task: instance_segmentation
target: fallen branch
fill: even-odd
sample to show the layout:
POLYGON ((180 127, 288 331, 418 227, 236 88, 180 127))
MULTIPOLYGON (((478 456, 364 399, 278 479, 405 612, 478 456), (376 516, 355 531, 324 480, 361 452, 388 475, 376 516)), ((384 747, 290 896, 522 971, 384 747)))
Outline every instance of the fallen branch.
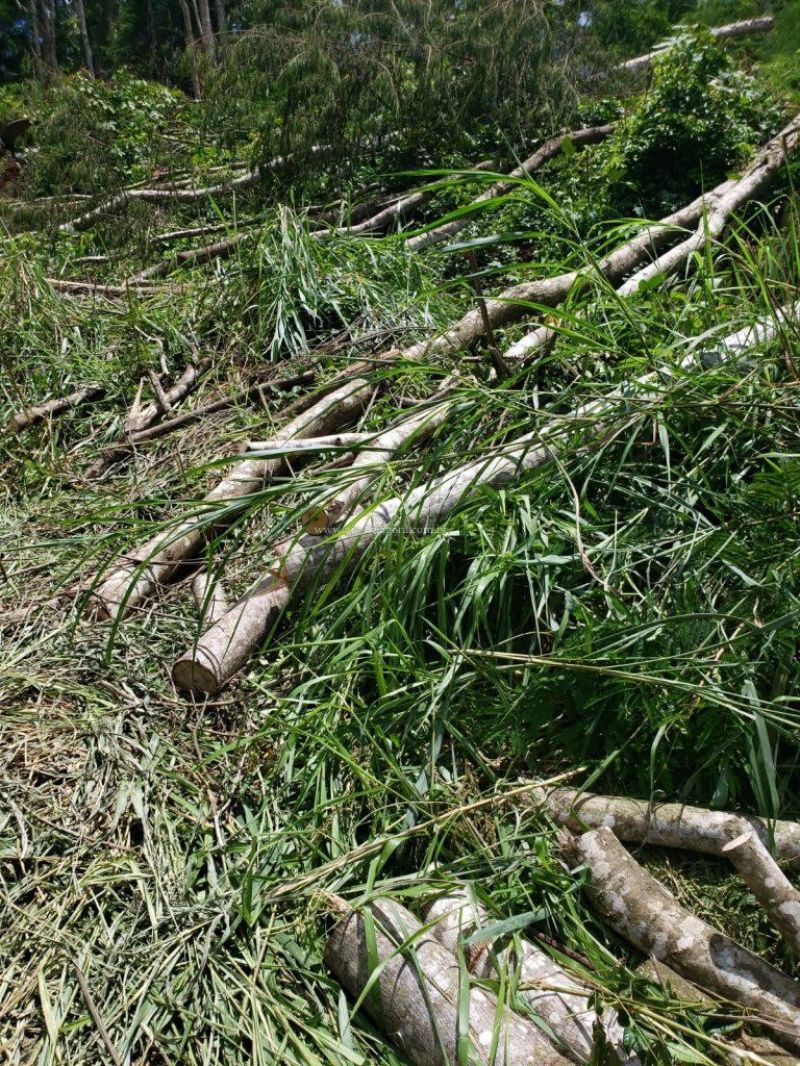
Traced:
POLYGON ((149 203, 190 203, 205 199, 226 195, 255 186, 261 181, 262 172, 259 167, 225 183, 222 183, 197 189, 172 188, 168 189, 144 188, 133 188, 120 191, 78 217, 62 224, 58 228, 62 231, 81 231, 89 228, 98 220, 113 211, 132 202, 139 201, 149 203))
POLYGON ((569 1061, 559 1054, 536 1026, 502 1006, 494 995, 480 987, 470 987, 468 1007, 464 1009, 460 971, 455 957, 438 943, 409 911, 391 899, 377 899, 368 905, 369 927, 362 913, 350 910, 338 922, 327 941, 324 957, 327 966, 353 998, 357 999, 394 1044, 415 1066, 453 1066, 466 1061, 497 1066, 562 1066, 569 1061))
MULTIPOLYGON (((435 195, 439 186, 432 186, 398 198, 367 218, 357 223, 324 230, 313 231, 311 235, 318 238, 331 235, 346 236, 353 236, 382 230, 405 219, 435 195)), ((491 168, 491 161, 482 161, 472 169, 476 171, 483 171, 491 168)), ((409 247, 414 242, 409 241, 409 247)))
POLYGON ((601 1036, 606 1045, 604 1050, 617 1061, 633 1066, 640 1061, 624 1049, 624 1033, 615 1010, 609 1010, 602 1019, 590 1004, 590 992, 541 950, 528 942, 522 941, 518 958, 511 947, 500 947, 497 937, 481 937, 480 930, 490 922, 484 908, 471 904, 464 892, 456 892, 435 901, 425 912, 426 923, 435 922, 432 935, 454 955, 463 950, 470 973, 489 979, 508 973, 518 973, 520 995, 556 1036, 566 1055, 577 1063, 589 1063, 596 1051, 596 1037, 601 1036), (469 949, 462 942, 467 938, 473 938, 469 949))
MULTIPOLYGON (((771 16, 747 19, 716 27, 712 27, 709 31, 713 37, 720 40, 770 31, 774 25, 774 20, 771 16)), ((671 39, 655 47, 651 52, 632 58, 618 65, 618 69, 628 71, 637 72, 649 68, 654 60, 669 51, 675 44, 675 40, 671 39)), ((684 32, 692 27, 678 27, 680 32, 684 32)))
MULTIPOLYGON (((109 573, 96 590, 94 596, 95 615, 102 619, 111 619, 123 616, 139 604, 160 584, 170 579, 182 565, 196 560, 200 548, 220 530, 235 520, 237 510, 226 505, 260 490, 269 479, 285 467, 285 456, 264 459, 244 458, 202 500, 203 511, 180 524, 177 528, 159 534, 127 555, 121 564, 109 573)), ((356 379, 322 398, 311 408, 284 427, 281 434, 287 441, 295 437, 304 438, 331 432, 352 420, 366 405, 372 393, 372 386, 364 379, 356 379)))
POLYGON ((263 441, 248 441, 245 454, 252 453, 261 453, 263 457, 277 455, 313 454, 333 450, 350 449, 354 447, 359 447, 375 439, 371 434, 362 432, 334 434, 287 442, 278 437, 263 441))
POLYGON ((128 434, 124 442, 111 446, 87 473, 87 477, 99 474, 118 458, 131 452, 135 446, 163 437, 186 426, 202 420, 216 413, 234 410, 243 404, 264 400, 266 394, 280 392, 302 384, 312 384, 316 376, 315 370, 307 370, 298 374, 272 382, 260 383, 248 389, 237 397, 224 397, 200 406, 192 410, 144 429, 136 430, 128 434))
POLYGON ((252 239, 252 234, 248 232, 242 232, 224 240, 215 242, 196 249, 189 249, 178 252, 170 259, 161 261, 131 276, 125 284, 133 285, 139 285, 151 278, 165 276, 178 267, 190 267, 200 263, 227 258, 244 243, 252 239))
POLYGON ((564 854, 571 864, 580 864, 592 877, 585 889, 589 899, 614 930, 641 951, 672 968, 681 976, 705 989, 739 1004, 752 1013, 752 1020, 770 1028, 778 1042, 796 1051, 800 1048, 800 988, 780 971, 746 949, 721 932, 684 909, 664 886, 643 869, 618 841, 611 829, 602 827, 576 838, 566 832, 563 837, 564 854))
MULTIPOLYGON (((545 141, 534 153, 519 166, 510 172, 507 177, 493 184, 473 202, 472 206, 476 208, 481 204, 506 194, 512 190, 518 180, 532 174, 562 151, 565 142, 569 142, 575 147, 598 143, 608 137, 614 128, 613 124, 579 129, 554 136, 545 141)), ((434 227, 416 236, 409 238, 408 243, 409 250, 418 251, 451 238, 468 226, 473 220, 473 216, 469 214, 434 227)))
POLYGON ((25 408, 12 416, 9 423, 9 431, 17 435, 30 426, 49 417, 54 417, 102 395, 104 390, 97 386, 84 386, 65 396, 56 398, 41 404, 25 408))
POLYGON ((125 283, 121 285, 104 284, 96 282, 80 281, 56 278, 46 278, 47 282, 54 291, 69 294, 85 294, 112 297, 126 297, 130 295, 151 295, 168 291, 164 286, 125 283))

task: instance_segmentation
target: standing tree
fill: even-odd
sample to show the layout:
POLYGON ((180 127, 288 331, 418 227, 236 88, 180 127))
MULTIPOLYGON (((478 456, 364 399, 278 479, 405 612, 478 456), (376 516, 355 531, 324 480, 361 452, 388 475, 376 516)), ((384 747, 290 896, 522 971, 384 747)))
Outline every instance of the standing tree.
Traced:
POLYGON ((85 5, 84 0, 76 0, 76 5, 85 64, 88 73, 93 77, 95 76, 95 71, 93 55, 88 30, 85 5))

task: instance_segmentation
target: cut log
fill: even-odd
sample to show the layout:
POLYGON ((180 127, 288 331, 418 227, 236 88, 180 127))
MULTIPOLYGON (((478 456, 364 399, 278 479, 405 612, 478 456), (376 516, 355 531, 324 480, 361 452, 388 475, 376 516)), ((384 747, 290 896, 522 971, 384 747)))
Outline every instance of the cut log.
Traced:
MULTIPOLYGON (((608 137, 614 128, 613 124, 584 128, 556 135, 543 142, 539 148, 519 166, 510 172, 507 177, 493 184, 472 203, 475 207, 506 194, 512 190, 518 180, 534 173, 550 160, 559 155, 564 148, 565 142, 569 142, 575 147, 598 143, 608 137)), ((434 227, 409 239, 407 243, 410 251, 418 251, 451 238, 470 225, 474 219, 474 215, 469 214, 434 227)))
MULTIPOLYGON (((560 1049, 574 1062, 587 1063, 592 1059, 598 1038, 604 1040, 606 1053, 616 1061, 634 1066, 639 1060, 624 1049, 624 1033, 615 1010, 608 1010, 602 1019, 590 1005, 590 991, 536 946, 523 941, 518 959, 512 949, 499 944, 497 938, 479 940, 470 951, 462 946, 470 972, 486 978, 505 973, 519 973, 519 994, 557 1037, 560 1049)), ((425 914, 427 923, 436 922, 431 931, 435 938, 453 954, 457 954, 462 941, 478 932, 489 920, 484 909, 471 903, 464 892, 457 892, 434 901, 425 914)))
POLYGON ((537 1027, 499 1004, 496 997, 480 987, 470 988, 468 1010, 464 1010, 460 998, 465 995, 456 958, 432 937, 409 911, 393 900, 377 899, 369 905, 376 950, 372 959, 367 924, 362 914, 351 910, 337 924, 326 943, 325 963, 353 998, 363 997, 363 1005, 377 1025, 408 1060, 418 1066, 455 1066, 462 1061, 498 1066, 563 1066, 569 1061, 557 1052, 537 1027), (371 987, 370 982, 380 965, 380 972, 371 987))
POLYGON ((82 294, 102 296, 113 298, 151 295, 170 291, 162 286, 144 285, 116 285, 56 278, 46 278, 47 282, 55 292, 78 295, 82 294))
MULTIPOLYGON (((346 572, 354 569, 369 546, 377 542, 390 529, 428 530, 482 487, 497 487, 552 459, 553 454, 570 439, 577 426, 583 430, 587 449, 597 439, 614 431, 613 416, 621 402, 624 408, 623 423, 630 420, 630 404, 635 396, 639 403, 635 418, 646 416, 648 405, 659 400, 659 393, 647 393, 664 376, 675 374, 672 367, 660 372, 652 372, 613 390, 604 398, 588 402, 567 415, 555 417, 538 431, 519 437, 498 449, 497 453, 471 462, 409 492, 364 510, 342 530, 338 529, 328 536, 305 536, 283 551, 283 544, 268 572, 231 609, 219 623, 207 630, 173 666, 173 680, 178 687, 197 694, 213 694, 244 666, 274 624, 290 596, 316 581, 325 581, 340 565, 346 572)), ((677 369, 690 366, 695 356, 689 352, 677 369)))
POLYGON ((358 474, 340 491, 320 506, 309 509, 302 520, 306 532, 319 534, 331 529, 353 512, 360 503, 373 480, 385 470, 385 465, 410 441, 420 442, 429 438, 452 412, 453 402, 441 402, 435 406, 429 407, 372 438, 369 444, 361 447, 350 468, 358 474))
POLYGON ((200 571, 192 581, 192 593, 203 621, 213 625, 228 611, 228 604, 224 589, 218 575, 216 578, 206 571, 200 571))
POLYGON ((680 848, 710 855, 720 855, 725 845, 736 838, 748 827, 753 829, 761 841, 780 859, 794 865, 800 864, 800 823, 783 820, 771 822, 756 817, 729 812, 709 810, 682 804, 654 803, 623 797, 601 795, 569 789, 539 790, 530 793, 539 802, 545 804, 556 822, 574 832, 581 832, 588 828, 609 827, 621 841, 672 848, 680 848))
POLYGON ((641 831, 641 842, 711 854, 731 861, 792 950, 800 954, 800 893, 791 884, 765 846, 766 826, 733 814, 674 804, 648 806, 625 798, 583 795, 567 790, 558 790, 550 794, 530 793, 536 798, 544 802, 559 824, 578 831, 587 825, 584 812, 592 814, 591 824, 608 827, 622 840, 631 841, 634 825, 641 831))
MULTIPOLYGON (((720 40, 770 31, 774 25, 774 19, 768 16, 742 20, 721 26, 709 28, 711 35, 720 40)), ((636 72, 649 69, 652 64, 653 60, 665 54, 674 46, 676 40, 672 39, 656 47, 650 52, 625 61, 619 65, 618 69, 631 72, 636 72)), ((692 27, 678 27, 678 31, 685 31, 693 28, 692 27)))
POLYGON ((9 429, 11 433, 18 434, 30 426, 45 419, 56 416, 83 404, 102 395, 104 390, 97 386, 89 385, 80 388, 65 396, 59 397, 38 405, 27 407, 13 415, 9 422, 9 429))
MULTIPOLYGON (((285 457, 264 459, 244 458, 203 499, 203 511, 174 528, 158 535, 132 551, 108 574, 95 591, 94 606, 96 616, 104 620, 122 617, 149 596, 158 585, 169 580, 183 564, 196 561, 201 547, 222 529, 234 521, 238 512, 228 505, 261 489, 267 480, 285 467, 285 457)), ((287 440, 325 434, 345 425, 364 409, 372 393, 372 386, 364 379, 356 379, 322 398, 317 404, 284 427, 281 434, 287 440)))
POLYGON ((665 887, 640 866, 606 826, 575 837, 565 831, 562 843, 569 863, 584 866, 592 878, 585 887, 589 900, 615 931, 641 951, 664 963, 692 983, 739 1004, 750 1012, 751 1020, 768 1027, 778 1043, 795 1051, 800 1050, 800 987, 780 971, 749 951, 715 928, 685 910, 665 887))
MULTIPOLYGON (((735 1040, 729 1038, 728 1060, 736 1066, 752 1066, 756 1063, 768 1066, 794 1066, 797 1058, 766 1037, 757 1037, 742 1031, 735 1040)), ((637 968, 637 972, 653 983, 670 989, 675 995, 686 1003, 709 1005, 717 1002, 704 991, 683 978, 663 963, 651 958, 637 968)))
MULTIPOLYGON (((437 187, 419 190, 396 199, 365 219, 353 224, 313 232, 312 236, 319 238, 332 235, 343 236, 353 236, 380 231, 405 219, 436 194, 437 187)), ((491 168, 491 161, 483 161, 474 167, 474 171, 483 171, 491 168)))

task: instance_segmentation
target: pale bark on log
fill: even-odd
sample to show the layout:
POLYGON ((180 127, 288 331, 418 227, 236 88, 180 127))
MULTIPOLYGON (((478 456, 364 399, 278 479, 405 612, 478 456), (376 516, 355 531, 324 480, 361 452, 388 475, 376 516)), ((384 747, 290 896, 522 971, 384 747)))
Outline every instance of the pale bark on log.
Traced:
MULTIPOLYGON (((576 147, 598 143, 608 137, 614 128, 613 123, 601 126, 584 128, 560 134, 547 139, 538 149, 519 166, 510 172, 506 178, 494 183, 483 193, 474 200, 474 205, 478 205, 504 195, 513 189, 518 180, 532 174, 561 152, 566 140, 576 147)), ((466 215, 459 218, 432 228, 425 232, 410 238, 407 243, 410 251, 418 251, 451 238, 471 224, 474 219, 472 215, 466 215)))
POLYGON ((556 1036, 565 1055, 577 1063, 588 1063, 592 1057, 598 1038, 605 1042, 607 1051, 617 1061, 633 1066, 640 1061, 624 1049, 624 1033, 614 1009, 606 1011, 602 1019, 590 1005, 590 991, 540 949, 529 942, 522 941, 519 959, 510 947, 503 947, 495 940, 481 941, 469 950, 461 942, 480 930, 489 920, 483 907, 471 903, 463 891, 437 899, 425 912, 426 923, 436 922, 431 931, 434 937, 455 955, 462 946, 469 971, 479 977, 518 973, 519 994, 556 1036))
MULTIPOLYGON (((436 188, 420 189, 396 199, 362 220, 349 224, 313 231, 311 235, 320 238, 334 235, 341 236, 355 236, 365 233, 373 233, 405 219, 435 195, 436 188)), ((472 167, 476 171, 483 171, 491 168, 491 161, 483 161, 472 167)))
MULTIPOLYGON (((764 1063, 770 1066, 795 1066, 797 1058, 767 1038, 753 1036, 745 1032, 740 1032, 734 1040, 728 1037, 727 1059, 736 1066, 745 1066, 764 1063)), ((653 983, 670 989, 674 995, 686 1003, 708 1005, 716 1002, 706 991, 699 988, 682 977, 669 967, 651 957, 637 968, 637 972, 653 983)))
POLYGON ((405 419, 382 433, 375 435, 368 443, 360 448, 351 466, 351 470, 363 472, 319 507, 312 507, 304 516, 303 523, 306 532, 320 534, 332 528, 353 512, 361 502, 370 485, 385 469, 387 463, 406 445, 413 440, 417 443, 428 439, 452 412, 452 402, 445 401, 405 419))
MULTIPOLYGON (((96 617, 110 619, 123 616, 143 601, 157 586, 169 580, 182 565, 196 560, 201 547, 223 528, 235 520, 236 510, 226 505, 260 490, 266 481, 284 468, 287 461, 283 456, 269 459, 244 458, 203 499, 203 511, 181 523, 178 527, 159 534, 127 555, 124 561, 107 575, 95 591, 94 600, 96 617)), ((331 432, 352 420, 366 405, 372 393, 372 386, 365 380, 356 379, 324 397, 313 407, 282 428, 281 434, 288 440, 295 436, 302 438, 331 432)))
POLYGON ((127 279, 126 285, 137 285, 151 278, 165 276, 175 269, 182 267, 190 267, 197 264, 226 259, 245 243, 252 239, 252 234, 248 232, 236 234, 229 238, 208 244, 196 249, 188 249, 177 252, 172 258, 163 260, 151 266, 144 269, 127 279))
POLYGON ((228 605, 226 595, 219 576, 214 576, 206 571, 199 571, 192 582, 192 592, 202 619, 208 624, 214 624, 228 611, 228 605))
MULTIPOLYGON (((675 373, 672 367, 645 375, 613 390, 606 397, 588 402, 567 415, 556 417, 541 429, 506 443, 496 454, 471 462, 407 493, 363 510, 352 522, 328 535, 302 537, 282 553, 282 544, 271 569, 231 609, 219 623, 207 630, 173 667, 173 679, 178 687, 197 693, 214 693, 244 666, 274 624, 290 597, 316 580, 325 580, 341 565, 352 571, 369 547, 393 528, 429 529, 482 487, 497 487, 552 459, 554 452, 569 439, 577 426, 584 429, 587 444, 612 430, 612 417, 620 401, 628 405, 640 389, 638 418, 653 398, 647 391, 663 377, 675 373)), ((691 365, 694 357, 690 352, 678 366, 678 370, 691 365)))
MULTIPOLYGON (((721 40, 758 33, 764 33, 770 31, 774 24, 774 19, 768 16, 743 20, 709 29, 713 37, 721 40)), ((649 69, 654 59, 664 55, 674 46, 674 39, 654 48, 651 52, 630 59, 618 65, 618 69, 633 72, 649 69)), ((688 27, 678 27, 679 31, 692 29, 688 27)))
MULTIPOLYGON (((648 224, 636 237, 620 246, 600 261, 551 278, 539 279, 509 287, 497 296, 486 300, 487 318, 494 329, 525 317, 531 304, 553 308, 563 302, 576 286, 587 284, 591 276, 602 276, 628 296, 644 277, 643 264, 678 230, 701 224, 694 235, 680 245, 681 252, 669 259, 661 256, 656 274, 675 269, 687 261, 693 247, 702 247, 706 230, 703 221, 704 214, 714 221, 714 228, 720 232, 735 210, 766 186, 777 174, 783 161, 797 149, 800 120, 799 114, 757 152, 739 180, 726 180, 711 191, 657 223, 648 224), (626 279, 633 272, 639 279, 634 287, 626 279)), ((480 308, 466 313, 453 327, 431 340, 420 342, 400 352, 402 358, 419 361, 430 356, 457 352, 469 347, 486 334, 485 320, 480 308)), ((540 327, 509 348, 505 355, 507 362, 528 358, 551 334, 546 327, 540 327)), ((394 359, 398 353, 387 353, 394 359)))
POLYGON ((709 855, 719 855, 723 846, 741 834, 746 827, 751 827, 766 846, 773 849, 777 858, 793 865, 800 865, 800 823, 784 820, 769 822, 764 819, 732 812, 714 811, 682 804, 646 802, 625 797, 609 796, 568 789, 540 790, 531 793, 537 801, 545 804, 556 822, 574 832, 581 832, 586 828, 609 827, 621 841, 672 848, 681 848, 709 855))
POLYGON ((694 851, 727 859, 732 863, 792 950, 800 954, 800 893, 791 884, 765 846, 767 827, 763 822, 723 811, 716 811, 676 804, 648 805, 624 798, 598 796, 563 790, 556 790, 546 795, 540 791, 530 794, 544 803, 557 822, 575 831, 587 825, 608 827, 622 840, 694 851))
POLYGON ((150 295, 161 293, 168 291, 165 287, 149 285, 131 285, 127 283, 120 285, 106 284, 95 282, 81 281, 57 278, 46 278, 47 282, 54 291, 67 294, 79 294, 94 295, 118 298, 119 297, 150 295))
POLYGON ((242 454, 255 453, 270 453, 287 456, 305 454, 313 454, 325 451, 349 449, 363 446, 375 439, 373 435, 363 432, 333 434, 288 442, 277 437, 262 441, 255 440, 247 442, 246 451, 242 454))
POLYGON ((65 396, 59 397, 38 405, 27 407, 13 415, 9 423, 9 431, 17 435, 28 427, 47 418, 56 416, 100 396, 104 390, 97 386, 84 386, 65 396))
POLYGON ((744 948, 720 931, 685 910, 665 887, 640 866, 606 826, 576 837, 564 832, 564 852, 570 862, 584 866, 592 877, 585 890, 591 902, 614 930, 641 951, 666 964, 688 980, 740 1005, 752 1013, 752 1020, 768 1027, 778 1042, 796 1051, 800 1048, 800 987, 781 972, 744 948))
POLYGON ((459 1033, 460 975, 457 960, 431 936, 414 916, 401 905, 389 899, 376 899, 369 906, 374 925, 377 958, 371 961, 365 919, 353 910, 338 922, 325 945, 325 963, 353 998, 362 996, 373 974, 371 964, 383 966, 372 990, 368 991, 362 1004, 386 1036, 415 1066, 455 1066, 459 1061, 459 1035, 468 1040, 470 1062, 498 1066, 564 1066, 569 1061, 556 1051, 537 1026, 500 1005, 494 994, 475 986, 469 991, 468 1028, 464 1034, 459 1033))

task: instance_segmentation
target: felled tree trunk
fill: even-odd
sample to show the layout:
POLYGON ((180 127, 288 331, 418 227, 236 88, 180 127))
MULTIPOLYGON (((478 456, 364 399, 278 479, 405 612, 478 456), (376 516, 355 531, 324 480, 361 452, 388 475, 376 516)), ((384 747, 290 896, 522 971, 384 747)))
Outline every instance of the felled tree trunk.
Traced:
POLYGON ((13 415, 9 423, 9 431, 17 435, 28 427, 47 418, 56 416, 91 400, 101 395, 103 391, 99 386, 84 386, 65 396, 56 398, 39 405, 27 407, 13 415))
MULTIPOLYGON (((100 619, 113 619, 126 614, 150 595, 156 586, 169 580, 182 564, 197 560, 199 551, 210 537, 235 520, 237 509, 226 505, 261 489, 266 481, 285 467, 285 456, 266 459, 245 458, 234 466, 227 475, 204 499, 205 511, 172 529, 158 535, 129 553, 121 565, 110 572, 94 592, 94 611, 100 619)), ((317 404, 284 427, 281 434, 286 441, 328 433, 351 421, 365 407, 372 392, 369 382, 357 379, 322 398, 317 404)))
MULTIPOLYGON (((585 128, 557 135, 548 139, 527 159, 518 167, 511 171, 506 178, 495 183, 474 201, 475 206, 504 195, 513 189, 517 180, 534 173, 563 150, 565 142, 570 142, 575 148, 600 142, 610 135, 615 127, 611 124, 585 128)), ((467 215, 432 228, 408 240, 408 248, 413 251, 418 251, 449 239, 459 233, 473 221, 474 216, 467 215)))
POLYGON ((209 624, 215 623, 228 611, 228 605, 226 595, 219 576, 215 577, 206 571, 199 571, 192 583, 192 592, 199 611, 203 620, 209 624))
POLYGON ((469 1005, 460 1018, 462 996, 468 992, 461 985, 459 968, 455 957, 426 932, 414 916, 401 905, 389 899, 377 899, 368 906, 374 930, 375 956, 371 961, 366 920, 361 913, 352 911, 340 920, 329 937, 325 951, 325 963, 351 996, 358 999, 365 991, 376 966, 382 967, 372 992, 368 991, 363 1004, 377 1026, 415 1066, 454 1066, 463 1061, 498 1066, 563 1066, 569 1061, 556 1051, 538 1027, 499 1005, 495 996, 480 987, 469 988, 469 1005))
POLYGON ((641 285, 659 276, 668 276, 687 264, 694 253, 702 251, 708 243, 718 239, 735 213, 764 190, 772 181, 788 157, 796 151, 800 140, 800 115, 760 152, 756 162, 752 164, 741 178, 712 202, 708 211, 700 220, 694 233, 679 244, 665 252, 650 263, 636 271, 619 289, 620 296, 625 297, 636 292, 641 285))
POLYGON ((771 822, 762 819, 730 812, 708 810, 683 804, 653 803, 622 797, 601 795, 566 789, 538 789, 530 794, 545 804, 556 821, 574 832, 581 832, 588 828, 609 827, 621 841, 673 848, 681 848, 711 855, 719 855, 723 847, 750 826, 762 841, 780 859, 795 865, 800 864, 800 823, 782 820, 771 822))
MULTIPOLYGON (((516 959, 511 948, 501 946, 495 939, 480 941, 470 950, 463 948, 470 972, 480 977, 490 978, 496 973, 519 973, 519 994, 554 1033, 565 1054, 576 1063, 589 1063, 599 1040, 605 1043, 607 1052, 617 1061, 634 1066, 640 1060, 624 1050, 624 1033, 615 1010, 608 1010, 602 1019, 591 1006, 588 990, 535 945, 522 941, 520 958, 516 959)), ((426 922, 436 922, 431 931, 435 938, 453 954, 457 954, 461 942, 489 922, 485 910, 469 901, 465 893, 459 892, 437 899, 426 911, 426 922)))
MULTIPOLYGON (((733 23, 711 28, 710 32, 716 39, 726 39, 735 37, 767 32, 773 28, 774 21, 772 17, 767 16, 738 21, 733 23)), ((668 42, 648 53, 635 57, 619 64, 619 69, 631 72, 636 72, 649 69, 654 59, 668 52, 675 42, 668 42)))
POLYGON ((800 988, 780 971, 749 951, 715 928, 683 909, 666 888, 639 865, 606 826, 577 837, 565 832, 563 842, 565 855, 571 863, 584 866, 591 878, 584 888, 591 902, 615 931, 641 951, 664 963, 689 981, 737 1003, 753 1014, 753 1020, 768 1027, 779 1043, 796 1051, 800 1050, 800 988))

